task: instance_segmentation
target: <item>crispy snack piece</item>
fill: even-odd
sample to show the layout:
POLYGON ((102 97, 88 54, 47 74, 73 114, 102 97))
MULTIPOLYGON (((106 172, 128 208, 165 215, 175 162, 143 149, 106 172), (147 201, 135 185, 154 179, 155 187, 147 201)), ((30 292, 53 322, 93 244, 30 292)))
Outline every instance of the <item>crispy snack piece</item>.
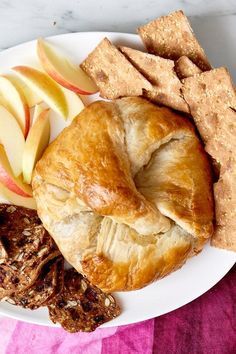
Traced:
POLYGON ((230 160, 225 164, 221 170, 220 179, 214 186, 216 217, 217 226, 214 235, 213 233, 212 244, 217 247, 224 248, 231 250, 236 251, 236 165, 235 160, 230 160))
POLYGON ((144 96, 159 104, 165 105, 174 109, 185 112, 189 112, 188 106, 184 100, 180 91, 182 84, 178 78, 174 70, 174 61, 166 59, 150 54, 126 47, 120 47, 120 49, 131 62, 152 84, 152 90, 148 90, 144 92, 144 96))
POLYGON ((191 113, 197 126, 199 132, 206 145, 206 151, 218 162, 223 165, 235 154, 236 144, 236 128, 235 124, 236 114, 236 97, 234 87, 227 69, 222 67, 183 80, 183 87, 182 89, 184 97, 190 107, 191 113))
POLYGON ((85 278, 74 269, 65 270, 64 285, 64 290, 52 299, 48 307, 51 320, 55 323, 59 322, 65 330, 72 333, 80 331, 88 332, 93 331, 102 324, 116 317, 120 314, 120 309, 112 295, 105 294, 98 288, 90 284, 86 278, 85 278))
POLYGON ((216 161, 220 167, 220 176, 218 181, 214 186, 214 190, 216 217, 216 230, 212 238, 212 244, 218 247, 229 249, 236 251, 236 161, 235 157, 236 145, 236 96, 233 84, 228 71, 224 68, 218 68, 184 80, 183 89, 184 98, 189 105, 192 115, 205 144, 205 149, 216 161))
POLYGON ((0 264, 4 263, 6 260, 8 256, 6 249, 3 244, 0 238, 0 264))
POLYGON ((1 250, 0 267, 0 299, 10 295, 14 292, 22 291, 31 286, 39 274, 41 269, 46 262, 59 254, 59 252, 53 240, 44 228, 35 210, 28 209, 21 207, 6 204, 2 204, 0 207, 0 232, 1 250))
POLYGON ((186 56, 194 62, 203 71, 211 69, 211 67, 205 54, 199 43, 193 33, 193 31, 187 18, 182 11, 177 11, 165 16, 163 16, 152 21, 145 25, 138 28, 138 32, 149 52, 168 59, 177 60, 182 56, 186 56))
POLYGON ((81 68, 94 80, 100 91, 101 98, 113 99, 125 96, 141 96, 143 92, 143 89, 150 90, 152 86, 133 66, 117 48, 105 37, 94 50, 89 55, 85 61, 81 64, 81 68))
POLYGON ((180 79, 182 80, 182 79, 193 76, 202 72, 203 71, 186 56, 181 56, 175 63, 175 71, 180 79))
POLYGON ((59 256, 59 257, 50 261, 43 267, 39 276, 33 285, 25 291, 13 294, 7 301, 12 304, 33 310, 38 308, 42 306, 46 306, 50 299, 51 299, 62 290, 63 286, 64 270, 64 261, 63 257, 59 256))

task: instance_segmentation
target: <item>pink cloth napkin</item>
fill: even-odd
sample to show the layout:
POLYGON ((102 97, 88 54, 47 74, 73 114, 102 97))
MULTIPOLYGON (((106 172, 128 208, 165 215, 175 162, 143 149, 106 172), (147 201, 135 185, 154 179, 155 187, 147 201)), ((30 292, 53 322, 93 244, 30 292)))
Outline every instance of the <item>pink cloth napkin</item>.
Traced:
POLYGON ((69 334, 58 328, 51 328, 33 325, 5 318, 0 320, 0 354, 116 354, 149 354, 153 353, 168 354, 236 354, 236 266, 218 284, 205 294, 191 303, 175 311, 152 320, 147 321, 132 325, 105 329, 99 329, 92 333, 85 333, 69 334))

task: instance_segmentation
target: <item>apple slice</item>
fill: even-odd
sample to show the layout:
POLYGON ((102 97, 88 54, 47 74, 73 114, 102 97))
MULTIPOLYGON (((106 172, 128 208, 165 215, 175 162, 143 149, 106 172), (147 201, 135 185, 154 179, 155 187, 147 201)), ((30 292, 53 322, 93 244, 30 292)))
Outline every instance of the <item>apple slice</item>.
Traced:
POLYGON ((19 195, 13 192, 7 188, 0 182, 0 198, 3 199, 4 202, 8 202, 14 205, 21 206, 27 208, 34 209, 36 210, 37 209, 35 199, 31 197, 32 198, 26 198, 19 195))
MULTIPOLYGON (((84 108, 84 104, 81 99, 79 95, 74 92, 67 89, 63 87, 61 87, 61 88, 63 92, 64 93, 68 108, 68 116, 67 118, 69 122, 73 120, 81 111, 84 108)), ((48 108, 48 105, 43 102, 39 104, 35 105, 34 113, 33 115, 32 122, 34 123, 37 118, 42 111, 47 108, 48 108)))
POLYGON ((26 142, 23 157, 22 163, 23 169, 23 176, 25 183, 31 184, 33 170, 37 162, 41 157, 45 149, 48 145, 50 137, 49 109, 46 109, 42 112, 41 112, 29 132, 26 142))
POLYGON ((68 115, 68 120, 70 121, 74 119, 83 109, 84 108, 84 104, 78 94, 63 87, 62 88, 62 89, 66 98, 69 110, 68 115))
POLYGON ((4 149, 2 145, 0 145, 0 182, 6 187, 13 192, 24 197, 32 197, 32 190, 30 186, 23 183, 22 177, 16 177, 14 176, 8 160, 4 149))
POLYGON ((22 92, 18 90, 9 77, 0 76, 0 92, 1 100, 0 98, 1 103, 9 110, 16 119, 20 126, 25 137, 27 136, 29 130, 30 124, 30 113, 28 105, 25 96, 22 92))
POLYGON ((18 90, 18 91, 22 92, 30 108, 34 107, 35 105, 41 103, 42 101, 41 97, 40 97, 25 84, 25 82, 15 75, 9 74, 8 74, 4 76, 9 79, 14 85, 18 90))
POLYGON ((48 108, 48 106, 46 104, 42 103, 43 104, 39 104, 35 105, 33 114, 32 119, 32 125, 34 124, 40 115, 44 110, 48 108))
POLYGON ((88 95, 96 93, 99 90, 95 84, 79 66, 76 66, 72 63, 65 57, 56 51, 49 43, 42 39, 38 39, 37 46, 37 51, 41 64, 46 72, 57 82, 61 85, 70 90, 83 95, 88 95))
POLYGON ((50 108, 51 108, 61 116, 65 119, 67 119, 68 113, 68 108, 64 93, 63 92, 57 83, 53 80, 46 74, 38 70, 31 67, 25 66, 18 66, 13 68, 13 69, 25 83, 31 89, 47 103, 50 108))
POLYGON ((14 175, 17 177, 22 173, 22 160, 25 143, 24 137, 19 125, 16 120, 10 112, 4 107, 0 105, 0 142, 4 147, 11 167, 14 175))

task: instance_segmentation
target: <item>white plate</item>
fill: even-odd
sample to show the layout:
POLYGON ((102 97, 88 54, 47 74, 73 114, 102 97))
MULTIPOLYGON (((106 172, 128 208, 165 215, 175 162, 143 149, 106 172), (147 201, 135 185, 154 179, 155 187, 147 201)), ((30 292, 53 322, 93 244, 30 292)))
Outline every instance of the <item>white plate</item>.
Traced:
MULTIPOLYGON (((152 284, 141 290, 124 293, 117 293, 117 297, 122 307, 122 314, 116 319, 102 326, 106 327, 129 324, 158 316, 176 309, 186 304, 195 299, 215 285, 229 270, 233 265, 236 260, 236 256, 234 253, 214 248, 207 245, 201 254, 189 260, 182 268, 163 279, 152 284)), ((116 44, 130 45, 136 48, 142 48, 140 40, 136 35, 117 33, 78 33, 62 35, 50 38, 51 41, 62 48, 79 64, 86 56, 97 44, 105 35, 116 44)), ((1 73, 13 66, 23 64, 31 64, 36 61, 35 40, 12 48, 0 53, 0 67, 1 73)), ((35 311, 25 310, 6 303, 0 303, 0 313, 4 315, 28 322, 37 324, 54 326, 48 318, 47 310, 43 308, 35 311)), ((54 135, 60 130, 63 125, 62 120, 55 120, 53 131, 54 135)), ((89 99, 93 99, 97 96, 89 99)))

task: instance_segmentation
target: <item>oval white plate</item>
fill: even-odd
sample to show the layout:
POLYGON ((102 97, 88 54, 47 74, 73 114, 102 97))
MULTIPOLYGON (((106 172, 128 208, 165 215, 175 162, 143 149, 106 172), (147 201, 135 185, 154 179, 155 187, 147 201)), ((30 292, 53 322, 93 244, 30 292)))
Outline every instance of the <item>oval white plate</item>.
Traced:
MULTIPOLYGON (((215 285, 229 270, 233 265, 236 260, 236 256, 234 253, 214 248, 207 245, 201 254, 189 260, 182 268, 163 279, 152 284, 141 290, 137 291, 116 294, 122 308, 122 314, 116 319, 102 326, 106 327, 129 324, 158 316, 176 309, 186 304, 195 299, 215 285)), ((50 41, 60 47, 79 64, 86 56, 98 43, 102 39, 106 36, 115 44, 129 45, 135 48, 142 48, 141 40, 136 35, 117 33, 92 32, 88 33, 78 33, 62 35, 50 38, 50 41)), ((35 40, 9 49, 0 53, 0 71, 3 72, 16 65, 27 64, 33 65, 37 60, 35 46, 35 40)), ((49 320, 47 311, 44 307, 35 311, 25 310, 3 302, 0 305, 0 313, 4 315, 28 322, 37 324, 54 326, 49 320)), ((63 121, 59 119, 53 119, 53 136, 57 135, 59 131, 63 128, 63 121)), ((88 102, 92 100, 97 99, 97 95, 85 98, 88 102)))

